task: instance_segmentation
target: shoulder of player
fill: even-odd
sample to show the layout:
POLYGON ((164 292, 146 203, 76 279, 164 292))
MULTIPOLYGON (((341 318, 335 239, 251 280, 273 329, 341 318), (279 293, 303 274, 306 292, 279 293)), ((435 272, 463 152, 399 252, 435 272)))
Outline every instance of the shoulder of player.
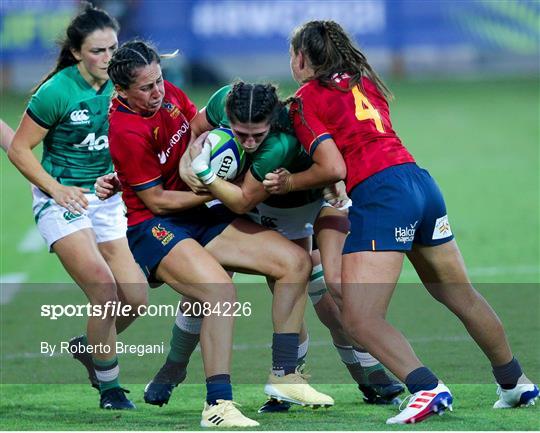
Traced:
POLYGON ((138 114, 128 110, 122 110, 122 104, 118 99, 114 99, 109 116, 109 135, 116 137, 133 134, 141 136, 151 136, 151 125, 147 122, 138 114))
POLYGON ((278 160, 284 159, 290 154, 295 151, 298 144, 297 139, 293 135, 282 132, 271 132, 261 145, 259 149, 255 154, 266 157, 270 156, 278 160))
POLYGON ((326 88, 320 84, 318 80, 310 80, 302 85, 296 92, 295 96, 302 96, 308 94, 317 93, 326 88))
POLYGON ((228 120, 225 111, 225 104, 227 95, 231 89, 233 85, 225 85, 212 94, 210 98, 209 98, 205 107, 207 119, 211 125, 228 125, 228 120))
POLYGON ((41 85, 34 95, 39 97, 43 97, 67 100, 72 92, 72 90, 76 88, 76 83, 68 72, 66 68, 55 74, 41 85))

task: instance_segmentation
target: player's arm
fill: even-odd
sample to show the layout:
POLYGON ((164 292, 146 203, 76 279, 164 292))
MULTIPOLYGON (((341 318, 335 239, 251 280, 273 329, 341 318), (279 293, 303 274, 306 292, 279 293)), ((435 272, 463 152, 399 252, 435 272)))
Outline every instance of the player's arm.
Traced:
POLYGON ((201 195, 188 191, 165 190, 161 184, 159 184, 149 188, 137 191, 136 193, 150 211, 156 215, 165 215, 193 208, 201 205, 214 198, 208 194, 201 195))
MULTIPOLYGON (((196 193, 203 193, 208 191, 207 187, 200 181, 194 173, 191 167, 191 159, 190 152, 186 151, 181 157, 179 165, 179 171, 181 179, 196 193)), ((208 122, 206 114, 206 108, 204 108, 197 113, 190 123, 190 126, 192 130, 190 141, 190 145, 202 134, 213 129, 213 125, 208 122)))
POLYGON ((267 174, 263 183, 266 190, 272 194, 285 194, 291 191, 303 190, 326 186, 335 183, 344 179, 346 175, 346 165, 333 139, 327 138, 318 144, 312 155, 313 164, 310 168, 304 171, 292 174, 286 170, 280 169, 275 172, 267 174))
POLYGON ((249 211, 268 198, 271 195, 265 191, 263 184, 256 179, 250 171, 248 171, 241 185, 237 185, 219 178, 207 186, 212 195, 219 200, 232 211, 238 214, 243 214, 249 211))
POLYGON ((0 147, 7 153, 13 139, 15 133, 11 127, 1 119, 0 120, 0 147))
POLYGON ((89 191, 83 188, 66 186, 62 185, 46 172, 31 150, 41 142, 48 132, 48 130, 37 123, 26 113, 25 113, 8 150, 8 156, 10 160, 25 177, 32 183, 51 196, 60 205, 71 211, 80 213, 89 205, 84 193, 89 191))

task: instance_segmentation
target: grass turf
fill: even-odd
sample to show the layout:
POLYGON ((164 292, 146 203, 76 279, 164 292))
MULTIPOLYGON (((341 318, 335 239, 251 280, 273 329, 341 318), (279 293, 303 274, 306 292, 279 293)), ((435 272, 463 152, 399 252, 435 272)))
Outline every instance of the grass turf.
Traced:
MULTIPOLYGON (((539 244, 538 121, 538 81, 522 79, 481 82, 403 82, 392 85, 398 100, 391 105, 395 129, 421 165, 428 168, 444 192, 453 229, 475 283, 502 318, 513 347, 528 375, 537 382, 540 378, 540 354, 534 342, 540 338, 539 244)), ((160 409, 142 403, 143 384, 155 373, 165 355, 121 356, 122 382, 138 384, 130 386, 138 410, 130 413, 106 412, 97 409, 97 394, 84 384, 83 369, 66 355, 49 358, 38 354, 40 341, 60 342, 84 330, 84 318, 49 320, 38 316, 41 304, 85 303, 81 290, 72 285, 55 284, 70 281, 56 258, 42 249, 31 253, 19 247, 33 226, 28 185, 2 154, 0 164, 1 248, 0 275, 23 275, 26 280, 10 302, 0 306, 1 369, 0 404, 3 430, 177 430, 198 428, 204 390, 199 351, 191 361, 188 383, 177 389, 170 405, 160 409)), ((266 430, 375 430, 404 428, 384 425, 385 419, 395 413, 394 408, 365 406, 333 349, 327 333, 308 306, 307 319, 312 341, 308 363, 318 388, 334 396, 337 404, 333 409, 316 411, 296 409, 288 415, 254 416, 263 399, 262 388, 270 361, 270 297, 263 285, 254 287, 254 277, 238 276, 240 300, 252 302, 253 315, 237 320, 233 366, 236 399, 244 405, 245 413, 256 417, 266 430)), ((413 427, 422 430, 539 430, 538 409, 494 411, 490 408, 496 398, 488 363, 457 320, 420 288, 410 266, 406 267, 390 309, 390 319, 410 339, 419 356, 448 383, 454 383, 455 412, 413 427)), ((173 318, 146 318, 140 319, 121 336, 124 341, 135 344, 163 342, 166 351, 173 318)), ((0 116, 14 127, 25 106, 20 95, 4 94, 0 106, 0 116)), ((164 286, 151 292, 152 304, 175 304, 177 296, 164 286)), ((187 93, 201 106, 213 89, 188 89, 187 93)))

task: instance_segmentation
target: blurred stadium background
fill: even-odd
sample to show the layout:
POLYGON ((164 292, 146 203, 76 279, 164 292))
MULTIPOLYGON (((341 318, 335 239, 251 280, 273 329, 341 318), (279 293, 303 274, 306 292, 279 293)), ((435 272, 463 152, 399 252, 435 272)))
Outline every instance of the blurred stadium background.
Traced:
MULTIPOLYGON (((378 70, 389 76, 425 77, 431 75, 451 77, 481 77, 508 74, 533 74, 538 72, 539 2, 534 0, 474 0, 464 1, 436 0, 432 1, 418 0, 306 1, 194 0, 95 0, 95 4, 104 8, 120 20, 122 28, 121 41, 137 36, 152 39, 163 53, 179 49, 181 54, 176 63, 168 65, 171 78, 181 84, 215 83, 241 76, 246 79, 261 78, 288 79, 287 38, 293 28, 306 20, 322 18, 337 20, 356 38, 378 70)), ((2 0, 0 7, 0 34, 2 53, 2 87, 26 91, 49 68, 56 55, 54 41, 77 8, 78 2, 69 0, 2 0)))
MULTIPOLYGON (((297 88, 290 80, 287 36, 296 25, 313 18, 338 20, 355 38, 377 70, 388 80, 397 100, 391 105, 395 129, 421 164, 429 169, 444 191, 453 228, 474 281, 503 319, 513 346, 532 380, 540 381, 540 319, 540 241, 539 132, 540 2, 531 0, 471 1, 384 0, 338 1, 101 0, 93 2, 117 17, 122 24, 120 42, 136 36, 152 40, 162 53, 180 49, 181 56, 163 63, 167 78, 183 88, 200 108, 216 88, 235 78, 278 82, 285 97, 297 88)), ((199 353, 191 363, 188 385, 180 387, 168 408, 159 411, 142 403, 142 387, 161 364, 162 356, 123 356, 122 374, 140 410, 123 418, 97 412, 96 396, 87 388, 82 370, 66 356, 49 358, 39 355, 39 341, 67 339, 84 328, 83 318, 53 321, 38 316, 41 303, 85 303, 81 290, 65 282, 71 281, 54 256, 47 254, 32 218, 28 184, 2 155, 0 159, 0 295, 0 405, 4 429, 194 429, 199 421, 202 378, 199 353), (67 387, 43 383, 72 383, 67 387)), ((425 293, 410 266, 406 267, 390 311, 391 320, 409 337, 422 359, 455 386, 459 412, 414 428, 441 430, 539 430, 538 410, 497 413, 490 410, 495 394, 488 365, 459 322, 425 293)), ((53 66, 57 53, 55 42, 78 7, 77 0, 0 0, 0 117, 16 128, 31 88, 53 66)), ((327 332, 318 322, 308 304, 307 319, 313 343, 308 365, 321 389, 335 396, 338 404, 331 411, 294 411, 294 415, 259 419, 266 430, 363 430, 384 428, 383 420, 394 409, 360 406, 360 398, 331 345, 327 332)), ((270 360, 270 298, 260 279, 239 275, 239 300, 253 302, 253 317, 238 319, 233 372, 239 400, 252 415, 262 400, 262 386, 270 360)), ((168 341, 172 318, 144 318, 122 335, 124 342, 135 344, 168 341)), ((151 303, 175 304, 177 296, 163 287, 151 292, 151 303)))

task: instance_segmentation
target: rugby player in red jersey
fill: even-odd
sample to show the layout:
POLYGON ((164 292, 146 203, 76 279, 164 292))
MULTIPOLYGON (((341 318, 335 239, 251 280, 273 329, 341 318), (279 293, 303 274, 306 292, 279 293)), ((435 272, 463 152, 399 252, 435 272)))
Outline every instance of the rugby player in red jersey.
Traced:
MULTIPOLYGON (((192 130, 199 131, 197 109, 182 91, 162 79, 159 54, 144 41, 131 41, 119 48, 109 64, 108 72, 118 94, 111 108, 109 134, 110 150, 123 190, 123 197, 127 207, 128 227, 127 235, 130 248, 136 260, 150 281, 164 282, 186 296, 210 304, 210 311, 223 302, 233 303, 236 298, 235 288, 224 267, 244 270, 268 276, 276 281, 272 315, 274 325, 273 348, 273 369, 290 383, 295 383, 298 340, 307 296, 306 288, 311 269, 309 254, 275 232, 236 216, 222 205, 206 206, 211 195, 198 195, 190 191, 179 176, 179 161, 191 138, 192 130)), ((233 403, 230 379, 233 321, 232 315, 208 314, 202 321, 200 336, 207 386, 207 395, 201 423, 203 427, 251 427, 259 424, 242 415, 233 403)), ((300 388, 306 398, 318 393, 304 383, 300 388)), ((186 367, 172 358, 170 365, 181 370, 186 367)), ((173 342, 178 342, 175 335, 187 329, 177 328, 173 332, 173 342)), ((317 402, 305 400, 306 405, 317 402)))
POLYGON ((444 200, 438 187, 427 171, 418 167, 392 128, 387 101, 391 93, 341 27, 333 21, 311 21, 295 30, 291 39, 291 70, 294 77, 302 86, 296 93, 296 101, 291 108, 296 134, 315 163, 305 172, 291 174, 284 170, 266 175, 265 186, 270 193, 281 193, 326 185, 345 178, 348 193, 353 203, 349 211, 351 229, 344 246, 342 267, 343 323, 356 344, 363 346, 405 383, 412 395, 407 407, 398 415, 387 420, 389 424, 419 422, 431 415, 451 407, 452 396, 448 388, 418 359, 404 336, 385 320, 386 311, 400 274, 405 254, 409 258, 430 294, 449 308, 463 322, 469 333, 488 357, 499 388, 499 399, 493 408, 506 408, 532 404, 539 394, 538 388, 527 379, 510 349, 500 320, 485 300, 472 286, 449 224, 444 200))

